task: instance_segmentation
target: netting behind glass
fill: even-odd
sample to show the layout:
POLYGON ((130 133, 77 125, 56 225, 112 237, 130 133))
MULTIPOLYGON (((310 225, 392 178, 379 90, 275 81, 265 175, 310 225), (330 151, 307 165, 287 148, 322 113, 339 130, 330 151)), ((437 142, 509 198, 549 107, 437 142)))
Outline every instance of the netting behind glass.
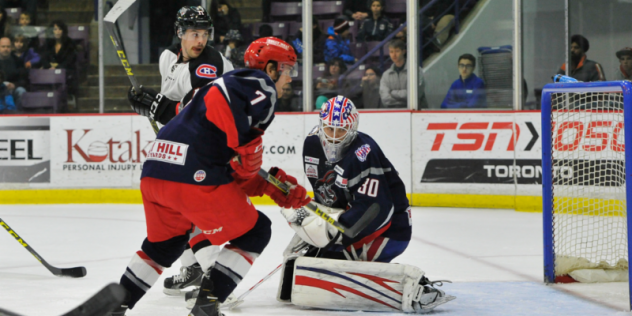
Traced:
POLYGON ((615 269, 628 269, 626 207, 623 97, 621 93, 588 92, 584 93, 551 93, 551 127, 553 194, 553 244, 555 256, 555 276, 565 275, 574 270, 592 268, 615 269))

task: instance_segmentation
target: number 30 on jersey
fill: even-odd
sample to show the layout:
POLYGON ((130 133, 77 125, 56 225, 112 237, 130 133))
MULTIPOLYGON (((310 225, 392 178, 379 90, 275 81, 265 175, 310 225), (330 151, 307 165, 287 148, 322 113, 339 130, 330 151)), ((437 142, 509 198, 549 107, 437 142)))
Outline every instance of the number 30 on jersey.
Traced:
POLYGON ((367 178, 363 184, 358 190, 358 193, 367 195, 371 197, 376 197, 378 192, 379 184, 379 180, 375 179, 367 178))

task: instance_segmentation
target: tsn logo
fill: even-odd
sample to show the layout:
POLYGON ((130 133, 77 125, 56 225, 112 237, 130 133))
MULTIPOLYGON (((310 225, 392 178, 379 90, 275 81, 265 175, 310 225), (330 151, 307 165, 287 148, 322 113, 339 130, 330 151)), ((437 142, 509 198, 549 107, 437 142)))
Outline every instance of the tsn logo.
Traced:
POLYGON ((567 121, 558 123, 552 122, 551 128, 552 130, 552 146, 554 151, 573 151, 580 150, 591 152, 597 152, 609 150, 617 152, 625 152, 623 121, 593 121, 589 122, 573 121, 567 121))
MULTIPOLYGON (((427 131, 437 131, 431 150, 432 151, 439 151, 443 143, 445 137, 446 131, 458 131, 455 136, 461 140, 474 141, 467 143, 453 143, 450 151, 476 151, 482 148, 485 151, 492 151, 495 144, 498 133, 505 131, 505 133, 512 133, 506 148, 507 151, 514 151, 516 143, 520 135, 520 129, 519 125, 513 122, 471 122, 459 124, 458 122, 452 122, 448 123, 428 123, 427 131)), ((530 125, 529 128, 534 136, 533 143, 537 140, 538 134, 530 125)), ((526 150, 530 150, 533 145, 531 142, 526 150)))

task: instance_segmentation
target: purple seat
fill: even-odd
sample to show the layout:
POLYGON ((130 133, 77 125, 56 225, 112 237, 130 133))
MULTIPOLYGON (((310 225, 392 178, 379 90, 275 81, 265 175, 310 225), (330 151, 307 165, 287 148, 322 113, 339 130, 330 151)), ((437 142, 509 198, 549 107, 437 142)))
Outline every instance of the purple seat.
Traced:
POLYGON ((293 22, 287 22, 288 26, 288 36, 292 36, 296 35, 296 34, 302 26, 302 22, 291 21, 293 22))
MULTIPOLYGON (((379 49, 374 52, 371 56, 372 57, 379 57, 380 55, 380 51, 382 51, 384 55, 384 57, 388 58, 389 57, 389 53, 386 44, 379 49)), ((380 44, 382 42, 376 41, 365 42, 366 46, 366 53, 368 53, 374 48, 380 44)))
POLYGON ((82 48, 77 51, 77 61, 79 65, 87 64, 89 59, 89 27, 80 25, 81 26, 68 26, 68 36, 74 41, 82 48))
POLYGON ((273 36, 278 37, 284 39, 288 36, 289 24, 286 22, 274 22, 272 23, 254 23, 253 34, 254 37, 258 38, 259 36, 259 29, 261 25, 266 24, 271 26, 273 30, 273 36))
POLYGON ((313 66, 312 77, 314 79, 316 79, 323 76, 325 74, 326 70, 326 64, 318 64, 313 66))
POLYGON ((49 91, 41 91, 39 92, 27 92, 22 95, 21 100, 21 106, 25 108, 47 108, 49 107, 53 109, 53 113, 58 113, 62 102, 61 93, 57 92, 49 91))
POLYGON ((271 11, 270 15, 278 17, 283 16, 297 16, 302 14, 302 6, 301 2, 273 2, 271 5, 271 11))
POLYGON ((402 13, 406 13, 406 0, 389 0, 386 4, 384 10, 385 13, 396 13, 400 14, 402 13))
POLYGON ((361 22, 359 21, 349 21, 350 30, 351 36, 351 41, 355 43, 355 39, 359 31, 361 24, 361 22))
POLYGON ((366 68, 366 66, 364 65, 360 65, 359 67, 355 69, 347 75, 346 79, 350 79, 349 80, 353 79, 360 80, 364 75, 366 68))
POLYGON ((338 15, 342 14, 343 10, 343 5, 342 1, 314 1, 312 8, 312 13, 315 15, 338 15))
POLYGON ((66 69, 30 69, 29 74, 29 81, 32 86, 37 85, 60 85, 65 86, 66 82, 66 69))
MULTIPOLYGON (((7 15, 8 16, 12 18, 17 23, 20 17, 22 10, 21 8, 6 8, 5 11, 7 15)), ((32 16, 31 20, 33 18, 32 16)))
POLYGON ((326 33, 328 32, 328 28, 333 26, 334 24, 334 19, 323 19, 318 21, 320 27, 322 31, 326 33))
POLYGON ((362 42, 357 42, 350 45, 351 52, 353 56, 359 59, 363 56, 366 55, 367 51, 366 43, 362 42))

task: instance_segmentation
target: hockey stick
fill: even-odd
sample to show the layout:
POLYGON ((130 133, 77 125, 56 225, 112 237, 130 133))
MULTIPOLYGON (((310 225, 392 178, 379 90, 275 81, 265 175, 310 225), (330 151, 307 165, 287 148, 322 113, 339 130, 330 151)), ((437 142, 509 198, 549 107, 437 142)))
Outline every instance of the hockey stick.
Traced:
MULTIPOLYGON (((372 204, 365 212, 362 216, 352 227, 348 228, 339 222, 332 218, 326 213, 319 209, 318 205, 311 201, 305 208, 320 217, 343 234, 351 238, 355 237, 371 223, 377 216, 380 210, 380 206, 376 203, 372 204)), ((267 181, 283 192, 287 194, 289 191, 287 184, 283 183, 279 180, 261 168, 257 174, 262 177, 267 181)))
POLYGON ((33 249, 5 222, 0 218, 0 226, 4 227, 8 232, 10 234, 23 246, 41 263, 52 273, 56 276, 70 277, 77 278, 84 277, 87 273, 85 267, 63 268, 62 269, 54 267, 47 262, 33 249))
POLYGON ((248 295, 255 289, 279 271, 281 270, 283 264, 281 264, 278 266, 271 272, 245 292, 237 298, 237 300, 231 304, 223 304, 222 307, 225 307, 230 309, 231 310, 242 304, 244 302, 244 298, 248 295))
MULTIPOLYGON (((116 24, 117 19, 132 5, 137 1, 135 0, 119 0, 112 8, 105 17, 103 21, 106 28, 107 29, 118 56, 134 89, 138 95, 141 91, 140 86, 137 81, 130 65, 128 61, 122 41, 119 35, 118 28, 116 24)), ((156 123, 152 118, 148 118, 155 133, 158 133, 159 129, 156 123)))
MULTIPOLYGON (((102 289, 76 308, 62 315, 63 316, 103 316, 107 315, 121 304, 125 298, 125 290, 120 284, 111 283, 102 289)), ((0 316, 22 316, 22 315, 11 312, 0 308, 0 316)))

